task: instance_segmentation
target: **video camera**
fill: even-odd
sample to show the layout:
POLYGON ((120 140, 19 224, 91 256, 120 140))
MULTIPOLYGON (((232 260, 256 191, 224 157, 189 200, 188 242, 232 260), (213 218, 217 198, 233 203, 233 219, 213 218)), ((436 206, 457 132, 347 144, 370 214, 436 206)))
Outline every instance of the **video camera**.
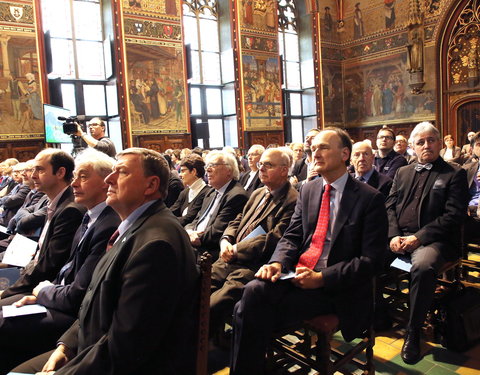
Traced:
POLYGON ((62 117, 62 116, 58 117, 58 120, 63 121, 64 121, 63 126, 63 132, 68 135, 72 135, 77 132, 77 122, 80 121, 84 121, 85 119, 85 115, 77 115, 79 116, 62 117))

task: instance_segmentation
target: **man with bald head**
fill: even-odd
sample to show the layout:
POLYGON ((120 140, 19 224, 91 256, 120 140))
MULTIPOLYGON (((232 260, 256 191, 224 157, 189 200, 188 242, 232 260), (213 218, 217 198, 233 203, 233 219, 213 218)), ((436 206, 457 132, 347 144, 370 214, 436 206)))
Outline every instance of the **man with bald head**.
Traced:
POLYGON ((230 366, 232 375, 258 375, 264 373, 265 352, 273 332, 290 324, 322 314, 336 313, 339 317, 340 328, 346 340, 350 340, 362 334, 369 325, 372 318, 373 293, 372 280, 376 270, 381 264, 387 238, 387 220, 383 196, 373 188, 352 178, 347 172, 346 166, 350 158, 352 145, 348 133, 338 128, 326 128, 313 138, 312 146, 314 167, 321 177, 304 184, 300 192, 291 221, 268 263, 262 266, 255 275, 256 279, 245 286, 242 298, 235 306, 233 347, 230 366), (282 273, 294 276, 289 279, 283 278, 282 273))
POLYGON ((212 326, 211 331, 215 332, 216 328, 232 315, 234 305, 241 297, 243 286, 253 279, 258 268, 270 258, 278 241, 287 227, 293 213, 298 193, 288 181, 288 174, 291 163, 288 153, 284 150, 276 148, 270 148, 263 153, 259 162, 259 180, 266 186, 255 190, 242 211, 227 227, 220 242, 220 258, 213 264, 212 273, 212 294, 210 300, 210 310, 212 326), (262 228, 263 234, 249 236, 256 228, 262 228))
POLYGON ((384 195, 385 199, 388 197, 392 183, 392 179, 388 176, 377 172, 374 167, 374 160, 375 156, 369 143, 363 141, 355 143, 352 148, 352 152, 351 163, 354 168, 354 178, 371 186, 378 190, 384 195))

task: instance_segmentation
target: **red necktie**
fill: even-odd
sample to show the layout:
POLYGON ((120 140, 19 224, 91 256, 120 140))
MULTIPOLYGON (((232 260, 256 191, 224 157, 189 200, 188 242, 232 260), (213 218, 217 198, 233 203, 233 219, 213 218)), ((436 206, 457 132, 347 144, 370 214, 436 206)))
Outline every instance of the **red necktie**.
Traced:
POLYGON ((302 254, 296 267, 306 267, 310 269, 313 269, 320 258, 322 254, 325 241, 328 229, 330 214, 330 195, 331 185, 326 183, 322 198, 318 219, 314 234, 313 235, 309 249, 302 254))
POLYGON ((119 233, 118 228, 112 235, 109 240, 107 244, 106 251, 107 252, 109 251, 114 244, 119 235, 119 233))

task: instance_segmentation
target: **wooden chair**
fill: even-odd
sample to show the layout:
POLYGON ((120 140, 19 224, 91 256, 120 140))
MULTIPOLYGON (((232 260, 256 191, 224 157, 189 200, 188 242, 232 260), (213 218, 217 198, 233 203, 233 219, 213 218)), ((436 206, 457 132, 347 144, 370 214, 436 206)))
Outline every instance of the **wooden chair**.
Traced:
POLYGON ((211 275, 212 257, 207 251, 199 257, 199 264, 201 275, 199 289, 199 300, 197 341, 196 362, 196 375, 207 375, 208 349, 209 320, 210 304, 211 275))
POLYGON ((334 375, 337 371, 347 375, 353 375, 357 369, 361 369, 364 375, 374 375, 375 371, 373 359, 373 348, 375 344, 375 336, 372 322, 359 341, 350 343, 350 348, 345 350, 331 345, 332 338, 339 328, 339 319, 337 315, 329 314, 319 316, 302 322, 299 326, 282 331, 273 339, 268 352, 268 370, 274 370, 279 367, 283 367, 295 364, 301 367, 306 367, 306 371, 313 369, 321 375, 334 375), (360 358, 363 352, 366 359, 360 358), (353 371, 349 371, 352 367, 356 367, 353 371))

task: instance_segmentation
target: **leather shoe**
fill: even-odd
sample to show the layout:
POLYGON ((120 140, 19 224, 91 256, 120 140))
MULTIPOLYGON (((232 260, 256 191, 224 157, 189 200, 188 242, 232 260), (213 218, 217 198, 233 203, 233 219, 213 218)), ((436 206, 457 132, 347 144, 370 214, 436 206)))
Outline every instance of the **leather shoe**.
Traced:
POLYGON ((420 344, 420 329, 410 329, 407 330, 401 352, 401 357, 404 362, 411 365, 415 364, 421 359, 420 344))

